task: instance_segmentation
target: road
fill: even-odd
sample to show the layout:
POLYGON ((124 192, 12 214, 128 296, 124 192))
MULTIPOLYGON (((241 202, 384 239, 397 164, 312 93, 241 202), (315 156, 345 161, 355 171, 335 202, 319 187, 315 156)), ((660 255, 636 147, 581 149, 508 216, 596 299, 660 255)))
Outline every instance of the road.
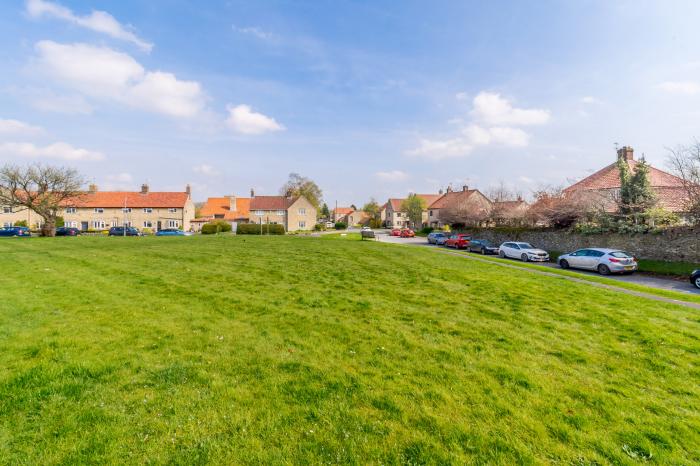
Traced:
MULTIPOLYGON (((631 275, 610 275, 605 277, 614 280, 646 286, 653 288, 690 294, 700 295, 700 289, 695 288, 688 280, 683 281, 674 279, 650 276, 642 273, 636 273, 631 275)), ((428 244, 426 239, 422 237, 408 238, 392 237, 387 232, 381 231, 377 231, 377 240, 383 242, 420 246, 434 248, 445 249, 440 247, 428 244)), ((583 275, 598 276, 598 273, 579 270, 569 269, 569 271, 579 273, 583 275)), ((550 262, 546 263, 537 263, 537 265, 558 269, 559 267, 553 263, 550 262)), ((495 258, 499 261, 503 261, 515 265, 521 264, 516 260, 495 258)))

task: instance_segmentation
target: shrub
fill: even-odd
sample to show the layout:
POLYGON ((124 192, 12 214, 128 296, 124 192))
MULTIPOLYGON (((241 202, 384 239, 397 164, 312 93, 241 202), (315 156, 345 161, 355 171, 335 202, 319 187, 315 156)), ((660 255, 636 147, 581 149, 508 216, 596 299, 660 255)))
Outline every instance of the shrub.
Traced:
POLYGON ((263 225, 251 223, 247 224, 242 223, 238 224, 236 233, 244 235, 260 235, 262 230, 262 235, 284 235, 285 231, 283 225, 277 224, 263 224, 263 225))
POLYGON ((313 230, 316 231, 325 231, 326 229, 326 227, 324 223, 317 223, 316 225, 315 223, 313 230))
POLYGON ((433 233, 434 229, 433 227, 426 226, 422 228, 421 229, 419 232, 420 234, 428 236, 432 231, 433 233))
POLYGON ((220 220, 216 220, 218 221, 213 221, 206 224, 202 226, 202 231, 201 229, 202 234, 216 234, 222 232, 230 232, 232 229, 231 225, 228 222, 220 220))
POLYGON ((335 227, 336 230, 343 230, 347 229, 347 225, 343 222, 336 222, 334 227, 335 227))
POLYGON ((21 220, 14 223, 14 226, 21 227, 28 227, 28 224, 26 220, 21 220))
POLYGON ((63 227, 65 226, 65 222, 63 217, 59 216, 57 216, 55 222, 55 227, 58 228, 63 227))
POLYGON ((145 235, 151 235, 153 232, 151 228, 146 227, 142 229, 142 234, 145 235))

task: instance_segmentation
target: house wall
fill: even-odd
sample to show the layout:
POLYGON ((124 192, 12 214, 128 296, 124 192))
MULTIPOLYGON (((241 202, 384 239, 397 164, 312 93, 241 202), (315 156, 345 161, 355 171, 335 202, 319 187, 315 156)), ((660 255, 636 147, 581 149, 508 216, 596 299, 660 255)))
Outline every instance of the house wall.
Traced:
POLYGON ((508 231, 496 229, 472 229, 467 231, 475 237, 487 239, 496 244, 500 244, 506 241, 525 241, 548 251, 567 252, 586 247, 602 247, 620 249, 624 250, 640 258, 658 260, 693 262, 700 264, 700 227, 680 227, 666 230, 660 233, 630 234, 607 234, 585 235, 560 231, 540 230, 518 230, 508 231))
POLYGON ((300 197, 288 208, 287 213, 288 223, 286 226, 286 231, 308 230, 312 230, 316 224, 317 212, 311 203, 304 197, 300 197))
POLYGON ((251 209, 250 213, 249 218, 250 223, 260 224, 262 218, 262 223, 265 224, 269 223, 272 224, 281 224, 287 229, 287 210, 267 210, 251 209))
POLYGON ((35 224, 43 222, 43 218, 31 210, 21 207, 15 206, 11 208, 8 206, 0 206, 0 227, 8 226, 12 226, 19 221, 26 221, 30 228, 35 226, 35 224), (8 210, 8 212, 4 211, 8 210))

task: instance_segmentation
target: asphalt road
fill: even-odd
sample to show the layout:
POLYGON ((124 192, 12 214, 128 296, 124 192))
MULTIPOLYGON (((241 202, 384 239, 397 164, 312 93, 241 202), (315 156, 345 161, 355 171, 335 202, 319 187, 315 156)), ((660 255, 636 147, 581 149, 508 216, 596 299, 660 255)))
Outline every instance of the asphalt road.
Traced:
MULTIPOLYGON (((631 275, 609 275, 605 277, 618 281, 632 283, 659 289, 674 291, 690 294, 700 295, 700 289, 695 288, 688 280, 680 280, 651 276, 641 273, 635 273, 631 275)), ((381 231, 377 231, 377 240, 383 242, 421 246, 433 248, 447 249, 437 246, 428 244, 426 238, 421 237, 409 238, 392 237, 387 232, 381 231)), ((582 270, 568 269, 569 271, 578 273, 585 275, 600 276, 596 273, 582 270)), ((515 265, 520 264, 520 261, 509 259, 496 259, 515 265)), ((535 264, 553 268, 560 268, 552 262, 535 264)))

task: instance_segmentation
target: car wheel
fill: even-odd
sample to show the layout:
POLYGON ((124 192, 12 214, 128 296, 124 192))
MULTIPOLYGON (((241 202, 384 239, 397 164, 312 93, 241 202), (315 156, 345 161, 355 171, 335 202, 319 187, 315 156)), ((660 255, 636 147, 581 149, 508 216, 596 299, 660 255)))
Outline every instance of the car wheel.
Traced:
POLYGON ((481 250, 481 254, 484 255, 486 255, 486 251, 485 248, 482 248, 481 250))
POLYGON ((604 264, 600 264, 597 269, 600 274, 603 275, 609 275, 611 272, 608 266, 604 264))
POLYGON ((694 284, 698 289, 700 289, 700 276, 699 276, 695 279, 694 284))
POLYGON ((570 267, 568 261, 564 259, 565 260, 561 260, 559 264, 562 269, 568 269, 570 267))
POLYGON ((528 258, 527 254, 522 254, 521 257, 522 262, 528 262, 528 258))
POLYGON ((506 257, 505 252, 503 251, 499 251, 499 257, 503 259, 507 258, 506 257))

